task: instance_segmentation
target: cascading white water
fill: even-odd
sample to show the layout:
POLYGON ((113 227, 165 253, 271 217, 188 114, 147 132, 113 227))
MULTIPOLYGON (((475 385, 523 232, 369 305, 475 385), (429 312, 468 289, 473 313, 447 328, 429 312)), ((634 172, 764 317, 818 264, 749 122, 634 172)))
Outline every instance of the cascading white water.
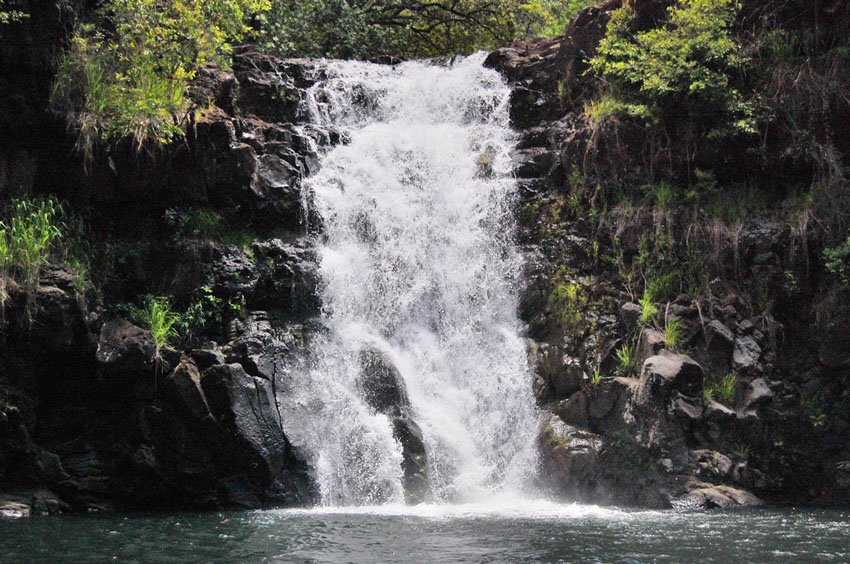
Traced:
POLYGON ((361 367, 359 353, 365 347, 382 350, 395 364, 405 381, 415 420, 420 424, 428 456, 432 498, 439 503, 478 500, 498 492, 519 492, 529 481, 536 467, 535 442, 538 420, 516 306, 521 259, 513 244, 512 204, 515 192, 510 153, 515 141, 508 119, 509 88, 498 73, 483 67, 483 55, 474 55, 448 66, 411 62, 393 67, 356 62, 328 62, 325 79, 309 90, 305 105, 314 124, 340 131, 345 141, 322 154, 320 171, 306 182, 324 226, 325 241, 319 252, 324 322, 328 331, 313 343, 303 370, 294 376, 285 415, 291 440, 311 456, 325 505, 355 505, 403 502, 402 452, 386 416, 374 413, 361 397, 356 383, 361 367))

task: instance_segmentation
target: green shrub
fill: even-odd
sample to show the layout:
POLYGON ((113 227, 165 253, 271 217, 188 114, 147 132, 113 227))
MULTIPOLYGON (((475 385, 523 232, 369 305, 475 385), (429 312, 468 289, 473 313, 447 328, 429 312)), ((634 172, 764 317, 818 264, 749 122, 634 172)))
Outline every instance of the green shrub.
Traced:
POLYGON ((732 372, 727 374, 718 381, 713 382, 705 388, 704 393, 707 398, 713 399, 721 403, 730 404, 734 401, 736 392, 738 385, 738 377, 736 373, 732 372))
POLYGON ((823 427, 827 420, 826 398, 823 391, 813 392, 802 391, 800 398, 800 405, 803 412, 813 427, 823 427))
POLYGON ((183 342, 192 343, 196 337, 209 330, 220 331, 224 329, 225 322, 236 317, 240 317, 244 314, 245 304, 244 296, 239 295, 234 299, 225 299, 215 295, 211 286, 206 285, 201 287, 194 301, 187 307, 185 311, 179 314, 176 325, 183 342))
POLYGON ((188 109, 184 94, 187 85, 200 67, 209 62, 226 65, 231 51, 231 42, 240 40, 249 30, 244 20, 269 8, 268 0, 109 0, 98 12, 98 25, 84 25, 79 28, 59 63, 52 95, 53 106, 68 115, 69 125, 78 132, 78 150, 90 158, 97 142, 131 137, 137 150, 148 144, 163 144, 181 136, 188 109))
POLYGON ((584 308, 587 304, 588 299, 586 293, 581 285, 571 282, 563 282, 557 281, 552 292, 549 296, 548 301, 549 306, 555 310, 561 323, 568 332, 577 329, 583 320, 584 308))
POLYGON ((737 118, 731 125, 735 128, 751 132, 750 112, 739 93, 730 84, 729 75, 742 66, 744 61, 730 30, 740 6, 736 0, 680 0, 668 9, 669 18, 665 25, 633 34, 631 27, 636 12, 629 2, 613 12, 607 27, 606 35, 600 42, 596 56, 590 59, 590 69, 605 77, 646 107, 647 115, 659 115, 665 102, 682 102, 713 103, 737 118))
POLYGON ((824 253, 825 267, 845 289, 850 289, 850 235, 843 243, 835 247, 826 249, 824 253))
POLYGON ((655 200, 655 205, 661 210, 668 210, 675 204, 677 197, 677 191, 674 185, 665 181, 663 181, 656 184, 653 184, 648 187, 655 200))
POLYGON ((595 387, 599 385, 602 381, 602 376, 599 368, 596 368, 590 379, 589 383, 591 387, 595 387))
POLYGON ((20 10, 7 8, 5 0, 0 0, 0 25, 19 21, 29 16, 30 15, 20 10))

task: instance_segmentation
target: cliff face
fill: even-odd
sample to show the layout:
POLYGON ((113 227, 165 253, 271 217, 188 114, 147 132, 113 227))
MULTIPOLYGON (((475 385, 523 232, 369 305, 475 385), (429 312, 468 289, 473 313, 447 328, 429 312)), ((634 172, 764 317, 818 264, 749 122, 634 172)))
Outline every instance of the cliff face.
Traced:
POLYGON ((43 13, 34 3, 32 16, 3 35, 0 89, 4 101, 0 145, 0 189, 5 199, 26 194, 55 195, 67 201, 67 214, 86 224, 78 236, 87 253, 87 269, 53 265, 42 269, 38 290, 30 292, 10 283, 0 347, 0 480, 3 511, 12 514, 119 508, 254 507, 310 504, 316 495, 306 465, 286 437, 275 394, 285 385, 292 350, 303 345, 318 313, 316 266, 299 184, 316 163, 311 147, 334 137, 330 132, 303 131, 296 114, 299 92, 317 71, 310 62, 282 62, 245 50, 236 55, 232 71, 205 69, 192 86, 191 96, 199 108, 183 142, 139 155, 122 143, 102 150, 90 163, 82 163, 62 118, 47 110, 52 58, 85 6, 65 2, 43 13), (147 293, 169 296, 175 307, 194 309, 204 329, 177 349, 156 347, 151 333, 125 320, 127 303, 147 293), (215 237, 196 231, 198 208, 218 226, 215 237))
MULTIPOLYGON (((757 497, 773 503, 846 504, 850 499, 848 393, 850 338, 845 295, 836 291, 823 263, 823 250, 836 225, 794 211, 787 197, 806 164, 789 156, 773 133, 765 134, 764 159, 744 158, 755 149, 715 143, 701 154, 700 166, 719 171, 731 183, 750 177, 773 178, 765 205, 741 205, 747 211, 730 218, 699 215, 690 206, 611 197, 652 154, 648 133, 625 121, 598 128, 587 115, 586 104, 597 96, 599 85, 585 71, 617 2, 613 0, 581 12, 562 39, 501 49, 491 55, 489 62, 514 83, 513 119, 523 136, 515 161, 524 196, 519 215, 522 242, 527 258, 527 288, 521 314, 529 325, 538 403, 552 415, 540 438, 545 473, 552 485, 568 498, 659 507, 757 504, 757 497), (638 304, 655 270, 663 270, 668 280, 695 280, 666 290, 666 296, 638 304)), ((634 2, 637 26, 660 18, 668 2, 634 2)), ((840 26, 846 15, 826 6, 813 16, 823 27, 840 26)), ((834 125, 820 124, 819 132, 838 138, 847 108, 829 115, 834 125)), ((840 181, 830 207, 842 210, 845 181, 840 181)), ((765 6, 749 1, 740 17, 747 18, 765 6)), ((734 196, 722 209, 738 206, 734 196)), ((846 60, 838 74, 846 78, 846 60)))
MULTIPOLYGON (((11 287, 0 348, 0 478, 3 508, 24 513, 123 507, 248 507, 308 503, 316 497, 306 464, 289 442, 276 403, 276 392, 285 388, 293 353, 316 329, 319 304, 313 241, 321 226, 303 213, 300 180, 316 168, 315 143, 337 143, 338 135, 302 124, 296 108, 301 93, 322 71, 310 61, 280 61, 243 48, 236 53, 232 72, 205 68, 190 92, 199 107, 184 142, 142 155, 121 144, 104 149, 83 167, 61 117, 47 111, 51 56, 86 5, 62 1, 44 12, 33 3, 33 18, 1 41, 0 99, 9 101, 0 114, 0 191, 5 198, 26 193, 59 195, 88 226, 84 234, 94 264, 88 280, 67 267, 45 267, 34 296, 11 287), (155 348, 150 333, 127 321, 126 303, 147 293, 170 295, 175 305, 214 304, 218 317, 180 350, 155 348), (215 236, 197 227, 198 208, 218 216, 215 236), (241 314, 222 313, 221 303, 234 306, 241 314)), ((521 314, 528 326, 537 400, 547 415, 539 440, 546 484, 568 499, 656 507, 707 507, 759 502, 840 503, 850 502, 850 396, 847 392, 850 327, 844 302, 830 292, 821 256, 826 235, 817 221, 789 221, 780 204, 763 207, 728 222, 695 217, 686 209, 602 200, 613 176, 647 151, 641 132, 627 125, 599 133, 584 116, 583 106, 597 91, 584 70, 618 1, 608 1, 582 12, 561 39, 498 50, 489 59, 515 86, 511 116, 522 137, 515 159, 521 189, 519 241, 528 260, 521 314), (705 284, 647 304, 637 304, 645 281, 629 277, 631 267, 672 244, 691 251, 695 262, 672 265, 684 274, 698 267, 705 284), (631 370, 625 370, 617 353, 631 347, 631 370), (727 394, 715 392, 729 373, 735 375, 727 394), (676 321, 677 338, 663 332, 676 321)), ((666 2, 635 2, 639 21, 661 18, 666 2)), ((741 161, 734 148, 724 147, 710 158, 726 158, 741 161)))

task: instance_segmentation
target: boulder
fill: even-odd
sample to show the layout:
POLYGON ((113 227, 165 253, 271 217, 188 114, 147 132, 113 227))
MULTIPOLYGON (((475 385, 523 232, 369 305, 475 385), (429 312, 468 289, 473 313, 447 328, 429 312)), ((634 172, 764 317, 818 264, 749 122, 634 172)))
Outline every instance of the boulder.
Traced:
POLYGON ((212 416, 201 386, 201 376, 198 366, 192 361, 185 358, 178 365, 163 381, 163 391, 172 403, 179 406, 191 417, 201 420, 212 416))
POLYGON ((271 382, 262 378, 250 375, 239 364, 227 364, 212 367, 203 373, 201 385, 212 415, 221 427, 237 442, 246 458, 244 466, 251 469, 252 478, 265 487, 264 494, 285 503, 298 504, 309 502, 313 497, 305 469, 285 435, 278 405, 271 382))
POLYGON ((364 400, 374 411, 390 415, 399 415, 404 410, 409 409, 409 401, 403 378, 393 362, 387 354, 377 348, 367 347, 360 351, 360 364, 361 370, 358 385, 364 400))
POLYGON ((404 474, 404 488, 406 501, 410 504, 416 504, 427 501, 430 489, 427 465, 427 457, 422 433, 420 427, 411 419, 407 417, 395 417, 392 421, 394 437, 398 440, 402 447, 403 457, 402 467, 404 474))
POLYGON ((697 484, 689 493, 672 501, 673 506, 678 509, 703 509, 726 508, 744 506, 754 506, 763 505, 762 500, 747 491, 723 485, 697 484))
POLYGON ((145 372, 154 369, 156 349, 151 332, 140 328, 122 319, 117 319, 103 324, 97 346, 96 358, 102 371, 108 374, 127 372, 145 372))
POLYGON ((703 371, 699 364, 690 357, 664 350, 660 354, 650 357, 644 362, 639 384, 635 396, 636 404, 648 404, 654 401, 660 401, 660 405, 667 405, 675 392, 692 397, 701 397, 703 390, 703 371))
POLYGON ((427 456, 421 430, 411 415, 410 406, 405 383, 401 374, 387 353, 371 346, 366 346, 360 352, 359 357, 361 369, 358 384, 363 400, 375 411, 387 415, 392 423, 394 437, 402 447, 405 497, 409 503, 419 503, 425 501, 430 490, 427 466, 427 456))
POLYGON ((756 409, 770 403, 774 395, 767 382, 764 378, 757 378, 748 384, 744 394, 744 412, 756 409))
POLYGON ((756 341, 753 336, 745 336, 736 339, 732 358, 733 362, 733 367, 738 371, 745 373, 755 369, 758 365, 762 350, 756 341))
POLYGON ((637 326, 642 314, 642 309, 640 305, 632 302, 627 302, 620 307, 620 317, 623 328, 627 333, 635 329, 637 326))
POLYGON ((602 467, 599 463, 599 457, 605 444, 601 436, 565 424, 557 415, 551 415, 544 424, 538 437, 538 446, 540 450, 543 479, 560 494, 575 500, 584 500, 589 499, 601 478, 602 467))
POLYGON ((705 449, 691 451, 690 455, 692 462, 697 468, 696 472, 698 476, 708 479, 719 480, 723 480, 729 477, 733 469, 733 463, 731 459, 719 452, 705 449))
POLYGON ((716 319, 713 319, 707 323, 705 327, 706 347, 711 363, 716 366, 721 367, 727 366, 732 355, 735 345, 735 336, 723 323, 716 319))
POLYGON ((664 334, 655 329, 649 328, 645 328, 641 331, 636 348, 636 358, 638 363, 641 363, 647 359, 658 354, 665 346, 664 334))
POLYGON ((551 401, 559 401, 569 397, 580 389, 584 378, 580 360, 574 357, 566 355, 560 347, 544 343, 540 345, 532 356, 536 374, 539 378, 541 385, 537 393, 537 399, 542 405, 551 401))

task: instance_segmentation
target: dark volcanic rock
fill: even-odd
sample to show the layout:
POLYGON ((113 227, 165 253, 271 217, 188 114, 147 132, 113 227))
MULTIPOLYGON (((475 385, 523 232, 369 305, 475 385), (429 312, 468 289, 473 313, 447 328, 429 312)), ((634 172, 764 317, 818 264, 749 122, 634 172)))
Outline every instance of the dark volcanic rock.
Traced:
POLYGON ((148 372, 154 367, 156 348, 150 331, 144 330, 122 319, 116 319, 103 325, 98 343, 96 358, 102 369, 106 373, 137 372, 148 372))
POLYGON ((361 370, 358 384, 364 401, 377 412, 387 415, 391 420, 394 436, 402 446, 405 496, 409 503, 419 503, 426 500, 429 489, 429 479, 427 469, 427 457, 421 431, 410 413, 410 405, 405 383, 399 371, 386 353, 376 348, 366 347, 360 353, 360 362, 361 370))

